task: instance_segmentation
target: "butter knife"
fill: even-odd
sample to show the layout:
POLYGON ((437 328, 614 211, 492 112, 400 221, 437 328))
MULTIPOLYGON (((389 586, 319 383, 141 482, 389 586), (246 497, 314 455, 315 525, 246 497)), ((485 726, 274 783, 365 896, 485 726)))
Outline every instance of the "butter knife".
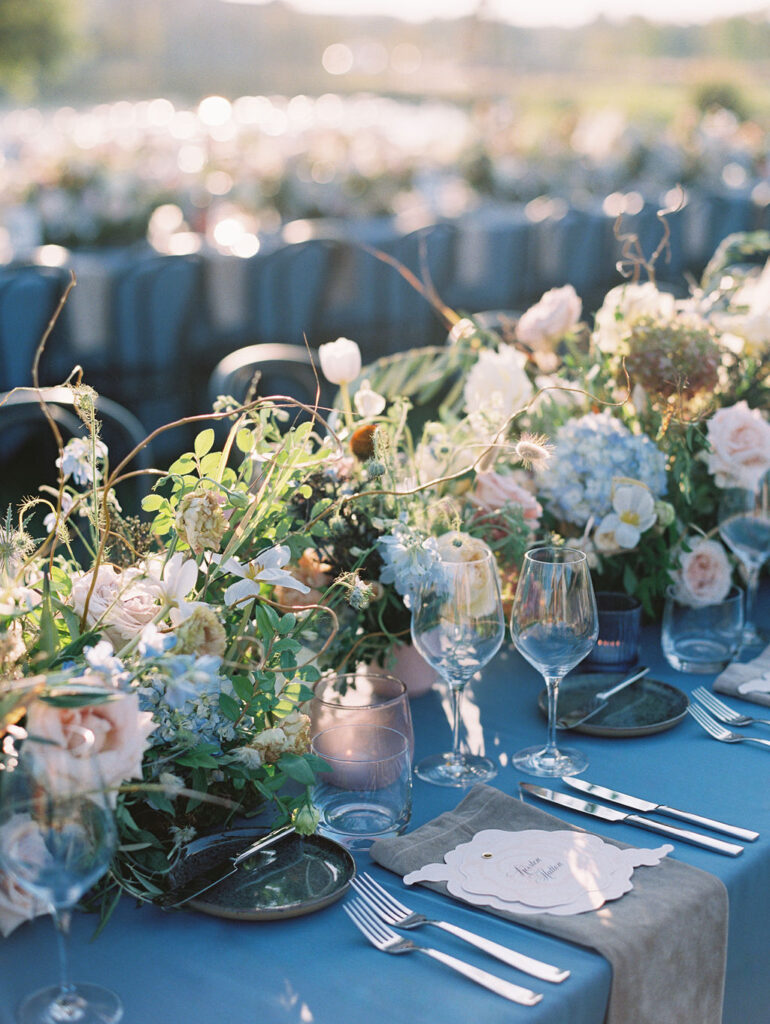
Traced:
POLYGON ((692 812, 684 811, 662 804, 658 804, 591 783, 583 779, 572 777, 564 777, 561 781, 573 788, 635 811, 655 812, 730 835, 743 840, 753 842, 759 837, 758 832, 718 821, 692 812))
POLYGON ((293 825, 287 825, 262 836, 237 855, 218 862, 213 866, 198 872, 181 884, 170 889, 157 901, 160 906, 167 909, 179 907, 213 888, 238 871, 241 864, 254 854, 271 846, 286 836, 292 834, 295 830, 293 825))
POLYGON ((743 852, 745 847, 695 832, 679 828, 634 814, 622 812, 596 803, 584 800, 550 789, 526 783, 518 783, 521 789, 532 796, 611 823, 623 822, 656 832, 666 836, 730 856, 737 856, 743 852))

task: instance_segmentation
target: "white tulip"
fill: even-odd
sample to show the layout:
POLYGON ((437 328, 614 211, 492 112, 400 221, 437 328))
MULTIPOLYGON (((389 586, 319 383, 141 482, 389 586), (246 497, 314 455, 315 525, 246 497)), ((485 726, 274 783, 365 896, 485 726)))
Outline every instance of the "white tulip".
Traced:
POLYGON ((339 338, 335 341, 323 344, 319 348, 319 356, 322 372, 329 382, 337 385, 348 384, 357 378, 361 371, 362 363, 360 348, 356 342, 346 338, 339 338))

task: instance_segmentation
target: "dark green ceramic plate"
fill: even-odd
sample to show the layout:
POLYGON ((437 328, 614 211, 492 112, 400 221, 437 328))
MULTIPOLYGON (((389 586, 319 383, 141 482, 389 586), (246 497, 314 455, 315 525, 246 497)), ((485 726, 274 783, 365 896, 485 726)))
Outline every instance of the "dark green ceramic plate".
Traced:
MULTIPOLYGON (((320 835, 302 836, 294 834, 249 858, 236 873, 188 904, 192 908, 209 915, 238 920, 270 920, 304 915, 321 909, 339 899, 347 889, 351 878, 355 875, 355 861, 344 847, 320 835)), ((172 880, 174 885, 240 852, 264 832, 253 828, 239 828, 206 836, 189 844, 172 880)))
MULTIPOLYGON (((596 736, 623 737, 643 736, 672 728, 684 718, 689 701, 682 691, 666 683, 646 676, 609 699, 607 706, 583 724, 575 727, 574 731, 596 736)), ((560 686, 556 715, 563 715, 585 704, 595 694, 609 689, 623 678, 622 674, 598 673, 580 673, 565 677, 560 686)), ((546 689, 539 694, 538 705, 543 714, 547 713, 546 689)))

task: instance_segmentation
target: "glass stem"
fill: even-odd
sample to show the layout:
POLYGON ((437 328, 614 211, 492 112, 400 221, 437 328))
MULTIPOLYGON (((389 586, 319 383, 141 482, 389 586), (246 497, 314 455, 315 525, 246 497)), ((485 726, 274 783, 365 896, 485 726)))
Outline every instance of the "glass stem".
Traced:
POLYGON ((60 975, 60 992, 58 998, 61 999, 71 994, 74 988, 69 976, 67 949, 67 942, 72 914, 69 909, 64 910, 53 907, 52 915, 56 930, 60 975))
POLYGON ((556 743, 556 711, 559 686, 563 676, 545 676, 546 687, 547 691, 547 710, 548 714, 547 741, 544 753, 544 757, 554 757, 558 756, 558 749, 556 743))
POLYGON ((750 631, 754 626, 755 609, 760 569, 758 566, 751 567, 746 565, 746 583, 745 614, 744 629, 750 631))
POLYGON ((452 712, 452 744, 451 763, 458 766, 462 761, 462 756, 460 750, 460 739, 459 735, 460 723, 460 707, 465 685, 466 684, 455 685, 450 682, 449 686, 452 712))

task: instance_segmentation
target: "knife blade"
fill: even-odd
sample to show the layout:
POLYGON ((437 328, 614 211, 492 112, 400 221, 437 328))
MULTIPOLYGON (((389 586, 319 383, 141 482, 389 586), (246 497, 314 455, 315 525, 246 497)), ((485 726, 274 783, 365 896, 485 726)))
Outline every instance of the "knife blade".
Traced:
POLYGON ((568 730, 582 724, 595 716, 600 712, 606 709, 610 698, 645 676, 650 672, 649 667, 641 667, 612 687, 596 694, 580 707, 571 710, 562 716, 557 716, 556 723, 556 729, 568 730))
POLYGON ((520 788, 538 799, 557 804, 610 823, 624 822, 717 852, 736 857, 743 852, 744 847, 715 838, 655 821, 636 814, 623 812, 547 788, 520 782, 520 788))
POLYGON ((655 812, 730 835, 743 840, 753 842, 759 837, 758 832, 729 824, 694 813, 639 798, 574 777, 564 777, 561 781, 573 788, 635 811, 655 812))
POLYGON ((217 862, 215 865, 198 872, 184 882, 170 889, 157 901, 160 906, 166 909, 176 908, 199 896, 218 885, 227 878, 236 873, 243 862, 256 853, 268 848, 295 830, 293 825, 287 825, 262 836, 237 855, 217 862))

